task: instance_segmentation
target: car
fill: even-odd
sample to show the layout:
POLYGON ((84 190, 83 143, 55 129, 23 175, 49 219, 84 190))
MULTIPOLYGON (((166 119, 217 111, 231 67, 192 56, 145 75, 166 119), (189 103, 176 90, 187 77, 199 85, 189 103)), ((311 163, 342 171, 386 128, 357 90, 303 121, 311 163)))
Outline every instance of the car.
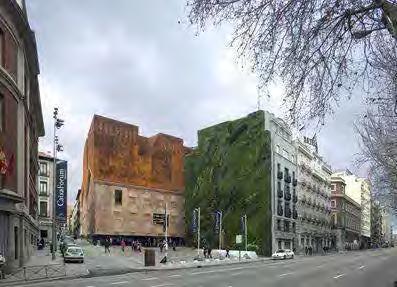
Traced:
POLYGON ((289 249, 284 249, 286 250, 280 249, 279 249, 272 255, 272 259, 285 259, 290 258, 290 259, 294 258, 294 252, 289 249))
POLYGON ((77 262, 84 263, 84 253, 82 248, 78 246, 69 246, 66 250, 64 257, 64 262, 77 262))

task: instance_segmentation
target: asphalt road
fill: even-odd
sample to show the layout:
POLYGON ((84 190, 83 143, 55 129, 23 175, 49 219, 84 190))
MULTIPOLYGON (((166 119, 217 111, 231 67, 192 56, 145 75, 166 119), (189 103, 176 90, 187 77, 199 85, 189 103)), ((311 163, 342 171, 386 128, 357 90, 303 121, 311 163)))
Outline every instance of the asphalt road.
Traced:
POLYGON ((327 256, 304 257, 283 261, 270 261, 263 263, 256 263, 181 270, 148 272, 149 273, 137 273, 122 275, 70 280, 24 285, 18 286, 41 287, 67 287, 71 286, 80 287, 126 287, 130 286, 145 287, 192 286, 236 287, 269 286, 282 287, 286 286, 319 287, 323 286, 370 287, 394 286, 394 281, 397 281, 397 248, 393 248, 331 255, 327 256))

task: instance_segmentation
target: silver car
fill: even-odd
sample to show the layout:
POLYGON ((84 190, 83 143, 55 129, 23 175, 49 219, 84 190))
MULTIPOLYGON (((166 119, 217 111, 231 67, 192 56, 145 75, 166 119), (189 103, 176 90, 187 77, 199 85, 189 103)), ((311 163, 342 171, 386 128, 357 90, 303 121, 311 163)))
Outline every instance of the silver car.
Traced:
POLYGON ((82 248, 78 246, 69 246, 66 251, 64 257, 64 262, 77 262, 84 263, 84 253, 82 248))

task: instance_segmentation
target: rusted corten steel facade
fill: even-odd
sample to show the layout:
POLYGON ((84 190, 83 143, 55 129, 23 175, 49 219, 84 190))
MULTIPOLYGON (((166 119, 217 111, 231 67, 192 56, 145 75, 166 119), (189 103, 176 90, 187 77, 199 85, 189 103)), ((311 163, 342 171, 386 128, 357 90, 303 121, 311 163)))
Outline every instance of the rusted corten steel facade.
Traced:
POLYGON ((81 217, 81 230, 83 236, 135 236, 158 237, 163 236, 163 226, 154 220, 163 213, 166 202, 169 216, 169 236, 182 238, 184 234, 184 190, 183 165, 184 155, 190 150, 183 145, 183 139, 164 134, 159 134, 148 138, 139 135, 137 126, 96 115, 94 115, 84 148, 83 171, 83 181, 80 195, 81 217))

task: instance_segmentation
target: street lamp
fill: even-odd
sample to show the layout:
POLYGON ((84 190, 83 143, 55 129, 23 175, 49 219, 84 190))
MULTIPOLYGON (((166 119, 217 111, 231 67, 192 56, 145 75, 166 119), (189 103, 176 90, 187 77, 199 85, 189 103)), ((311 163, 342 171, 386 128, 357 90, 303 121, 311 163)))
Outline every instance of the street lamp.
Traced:
POLYGON ((55 255, 57 243, 56 224, 56 195, 55 197, 56 191, 56 167, 57 159, 56 161, 57 153, 58 152, 62 152, 63 150, 63 145, 59 144, 59 139, 57 135, 56 134, 57 129, 60 129, 64 124, 64 120, 58 118, 58 108, 56 107, 54 108, 53 117, 54 121, 53 138, 53 195, 52 193, 53 199, 52 230, 52 260, 55 260, 55 255))

